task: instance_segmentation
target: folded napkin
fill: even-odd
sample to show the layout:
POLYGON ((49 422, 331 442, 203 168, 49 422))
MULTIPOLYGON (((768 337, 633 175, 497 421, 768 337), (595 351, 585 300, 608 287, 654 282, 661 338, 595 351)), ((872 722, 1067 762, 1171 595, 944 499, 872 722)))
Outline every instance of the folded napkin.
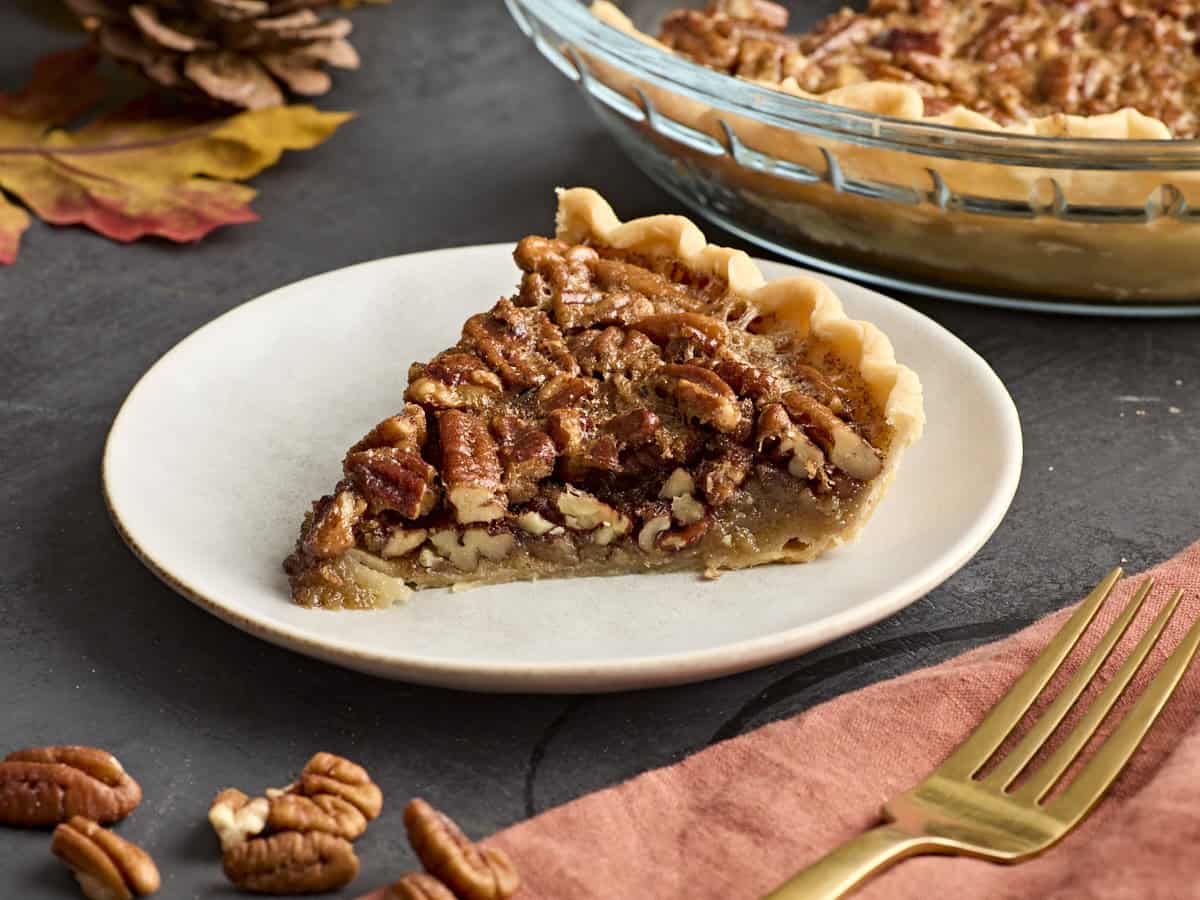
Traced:
MULTIPOLYGON (((880 804, 928 774, 979 722, 988 709, 1029 665, 1071 612, 1058 611, 1015 635, 939 665, 871 686, 705 750, 681 762, 582 798, 507 829, 486 842, 508 850, 524 877, 523 900, 755 900, 797 869, 877 822, 880 804)), ((1143 744, 1101 804, 1078 829, 1041 857, 1013 867, 949 856, 907 860, 864 886, 854 897, 864 900, 951 898, 1123 898, 1177 900, 1200 895, 1200 665, 1186 675, 1143 744)), ((1173 588, 1189 590, 1165 637, 1166 650, 1153 653, 1133 683, 1135 697, 1200 611, 1200 542, 1150 572, 1160 583, 1104 671, 1109 676, 1173 588)), ((1124 579, 1067 665, 1083 657, 1142 579, 1124 579)), ((1117 718, 1130 704, 1125 699, 1114 711, 1117 718)))

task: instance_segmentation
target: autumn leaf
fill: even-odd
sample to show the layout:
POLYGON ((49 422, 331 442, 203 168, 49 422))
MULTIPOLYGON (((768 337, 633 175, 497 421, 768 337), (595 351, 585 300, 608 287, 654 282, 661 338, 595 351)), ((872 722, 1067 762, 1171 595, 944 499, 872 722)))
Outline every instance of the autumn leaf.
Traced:
MULTIPOLYGON (((352 116, 299 105, 252 111, 217 120, 164 111, 152 101, 141 99, 70 132, 61 128, 94 109, 106 90, 96 75, 97 57, 87 49, 53 54, 38 64, 28 87, 20 93, 0 96, 0 187, 42 219, 57 226, 81 224, 118 241, 130 242, 152 234, 179 242, 197 241, 219 226, 256 220, 249 204, 257 192, 241 183, 277 162, 284 151, 306 149, 319 145, 352 116)), ((14 261, 21 236, 30 223, 27 213, 0 194, 0 263, 14 261)))

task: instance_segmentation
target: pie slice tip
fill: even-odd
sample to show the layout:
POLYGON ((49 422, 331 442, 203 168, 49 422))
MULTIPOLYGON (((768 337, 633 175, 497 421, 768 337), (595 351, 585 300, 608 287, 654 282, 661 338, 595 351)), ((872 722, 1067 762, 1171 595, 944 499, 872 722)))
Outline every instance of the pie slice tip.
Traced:
POLYGON ((567 576, 689 570, 708 574, 767 563, 808 561, 858 534, 895 473, 903 450, 919 438, 924 419, 920 381, 896 361, 890 340, 876 326, 847 317, 837 296, 819 280, 803 276, 766 283, 756 264, 743 252, 708 244, 699 228, 682 216, 660 215, 623 222, 595 190, 560 190, 556 238, 526 237, 513 254, 522 275, 518 292, 466 320, 458 344, 411 368, 403 405, 349 449, 335 491, 314 503, 285 566, 297 604, 331 609, 389 606, 417 588, 567 576))

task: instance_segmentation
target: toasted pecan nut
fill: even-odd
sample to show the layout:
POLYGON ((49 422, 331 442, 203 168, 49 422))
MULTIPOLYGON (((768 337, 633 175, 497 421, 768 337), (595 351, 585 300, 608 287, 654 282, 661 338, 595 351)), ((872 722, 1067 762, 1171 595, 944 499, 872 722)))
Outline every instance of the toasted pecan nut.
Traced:
POLYGON ((51 851, 72 870, 84 895, 91 900, 130 900, 134 897, 152 894, 159 889, 161 881, 159 872, 152 858, 138 846, 84 817, 74 815, 69 821, 59 824, 53 832, 51 851))
POLYGON ((877 476, 882 469, 881 459, 873 447, 846 423, 813 398, 799 391, 792 391, 784 395, 783 401, 788 410, 811 434, 814 439, 826 452, 832 464, 857 480, 867 481, 877 476))
POLYGON ((518 890, 521 880, 509 856, 498 848, 481 848, 471 842, 452 820, 420 798, 410 801, 404 812, 405 826, 409 841, 426 870, 450 888, 460 900, 505 900, 518 890))
POLYGON ((426 413, 422 407, 414 403, 406 403, 404 410, 400 413, 383 420, 356 444, 351 448, 350 453, 385 446, 399 447, 404 446, 412 446, 418 448, 424 446, 427 436, 427 426, 426 413))
POLYGON ((208 817, 224 851, 262 833, 266 828, 270 812, 270 801, 264 797, 251 798, 237 788, 228 788, 218 793, 210 806, 208 817))
POLYGON ((728 325, 714 318, 696 312, 675 312, 651 315, 635 323, 633 327, 648 336, 659 346, 665 346, 673 342, 687 342, 710 354, 714 352, 729 339, 728 325))
POLYGON ((455 508, 457 522, 462 524, 491 521, 503 517, 506 507, 506 498, 502 491, 502 469, 497 445, 483 419, 476 415, 455 410, 449 410, 438 414, 438 424, 442 455, 442 477, 447 487, 449 503, 455 508))
POLYGON ((355 545, 354 527, 367 509, 367 501, 353 490, 341 490, 336 495, 324 497, 314 504, 313 516, 301 539, 301 545, 305 553, 316 559, 330 559, 341 555, 355 545))
POLYGON ((789 472, 797 478, 808 479, 823 477, 825 456, 821 449, 809 439, 803 431, 797 427, 782 404, 772 403, 763 407, 756 422, 756 440, 759 450, 776 459, 787 463, 789 472))
POLYGON ((629 447, 639 447, 650 442, 661 426, 660 417, 648 408, 637 408, 614 416, 604 423, 603 429, 613 435, 622 446, 629 447))
POLYGON ((734 433, 742 423, 742 414, 736 394, 724 380, 713 371, 692 364, 673 364, 662 367, 662 374, 673 383, 672 391, 681 412, 688 417, 710 425, 718 431, 734 433))
POLYGON ((781 31, 787 27, 789 16, 787 8, 769 0, 716 0, 711 7, 714 11, 723 12, 732 19, 741 20, 753 26, 770 30, 781 31))
POLYGON ((711 524, 710 519, 706 517, 694 521, 680 528, 661 534, 657 537, 657 545, 660 549, 670 552, 677 552, 695 545, 707 532, 711 524))
POLYGON ((368 826, 367 818, 357 806, 342 797, 327 792, 311 797, 296 793, 286 792, 269 799, 266 826, 270 832, 295 831, 321 831, 353 841, 363 834, 368 826))
POLYGON ((381 447, 348 454, 344 464, 345 473, 365 498, 374 511, 392 510, 406 518, 415 519, 427 513, 437 504, 436 470, 426 462, 414 447, 381 447))
POLYGON ((603 329, 589 329, 572 336, 568 342, 581 370, 586 374, 605 379, 618 374, 630 378, 641 378, 663 365, 660 350, 647 336, 636 330, 611 326, 603 329))
POLYGON ((489 313, 478 314, 467 321, 463 331, 463 342, 474 350, 498 373, 504 384, 511 388, 524 389, 537 386, 556 374, 574 375, 578 373, 577 365, 568 348, 563 334, 542 310, 518 307, 506 299, 501 299, 489 313))
POLYGON ((716 508, 728 502, 749 476, 755 455, 747 448, 734 443, 721 449, 717 456, 702 462, 698 468, 696 476, 700 489, 710 504, 716 508))
POLYGON ((546 380, 537 391, 536 400, 539 410, 545 413, 561 408, 574 406, 596 394, 598 383, 592 378, 573 376, 559 373, 546 380))
POLYGON ((530 500, 536 494, 538 483, 553 472, 558 453, 555 444, 548 434, 538 428, 512 416, 500 416, 492 420, 492 431, 496 438, 504 468, 504 483, 510 503, 520 503, 530 500))
POLYGON ((458 900, 454 893, 438 879, 426 873, 408 873, 390 886, 386 895, 386 900, 458 900))
POLYGON ((312 757, 304 768, 295 788, 295 792, 314 798, 324 794, 334 795, 348 802, 358 809, 367 820, 373 820, 381 813, 383 802, 382 792, 364 768, 344 758, 328 752, 319 752, 312 757))
POLYGON ((491 404, 502 390, 503 385, 498 375, 489 369, 483 361, 473 354, 449 351, 433 358, 427 365, 415 364, 409 370, 409 386, 405 394, 406 401, 437 409, 482 408, 491 404))
POLYGON ((58 824, 74 816, 82 816, 104 824, 121 820, 139 805, 142 795, 141 788, 113 755, 103 750, 80 746, 52 746, 18 751, 9 754, 0 765, 0 824, 25 827, 41 827, 58 824))
POLYGON ((351 882, 358 874, 359 863, 351 843, 343 838, 320 831, 287 831, 268 836, 255 838, 231 846, 223 855, 224 872, 229 881, 239 888, 260 893, 283 895, 319 893, 340 889, 351 882))

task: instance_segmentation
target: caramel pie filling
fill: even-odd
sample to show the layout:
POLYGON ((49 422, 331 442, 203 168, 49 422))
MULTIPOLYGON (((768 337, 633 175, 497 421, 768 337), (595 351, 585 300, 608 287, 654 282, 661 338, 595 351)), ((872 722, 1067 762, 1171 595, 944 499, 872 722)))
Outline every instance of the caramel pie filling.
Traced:
POLYGON ((860 513, 866 486, 880 474, 893 432, 855 369, 815 338, 758 313, 717 278, 697 275, 674 258, 641 256, 605 247, 529 236, 519 244, 514 257, 523 274, 518 293, 466 321, 459 344, 410 369, 404 408, 375 427, 345 456, 343 481, 307 515, 295 551, 285 563, 297 604, 327 608, 387 606, 408 588, 577 575, 688 569, 708 573, 774 561, 802 561, 818 555, 860 513))

